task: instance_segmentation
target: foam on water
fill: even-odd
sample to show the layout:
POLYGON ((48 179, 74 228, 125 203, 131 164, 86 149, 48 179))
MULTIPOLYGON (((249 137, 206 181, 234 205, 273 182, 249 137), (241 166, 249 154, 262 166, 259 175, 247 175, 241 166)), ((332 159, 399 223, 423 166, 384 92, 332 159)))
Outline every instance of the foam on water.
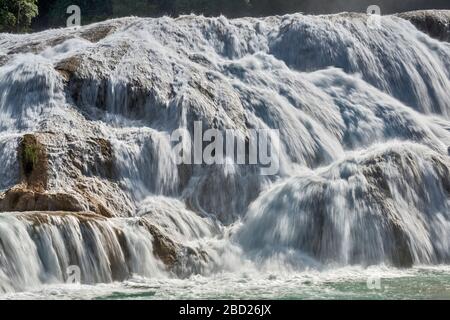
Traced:
POLYGON ((318 272, 313 270, 301 273, 291 273, 287 275, 275 273, 223 273, 208 277, 197 276, 186 279, 147 279, 140 277, 136 277, 122 283, 100 284, 95 286, 83 285, 52 285, 39 288, 29 292, 2 295, 4 299, 138 299, 146 300, 155 299, 296 299, 448 299, 450 295, 450 280, 448 267, 439 266, 433 267, 417 267, 407 270, 392 269, 382 266, 369 268, 351 267, 318 272))

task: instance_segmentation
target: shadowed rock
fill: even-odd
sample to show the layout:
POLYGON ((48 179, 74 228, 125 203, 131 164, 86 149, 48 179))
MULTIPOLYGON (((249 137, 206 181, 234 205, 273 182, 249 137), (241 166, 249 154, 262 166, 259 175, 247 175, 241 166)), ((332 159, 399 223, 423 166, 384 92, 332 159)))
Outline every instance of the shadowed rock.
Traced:
POLYGON ((47 188, 48 178, 47 174, 48 168, 48 160, 45 148, 39 141, 37 135, 28 134, 23 136, 19 146, 18 155, 21 171, 21 176, 22 180, 30 190, 37 190, 42 191, 47 188))
POLYGON ((420 30, 432 37, 441 41, 445 41, 450 42, 450 10, 428 10, 424 11, 415 11, 403 13, 398 14, 398 16, 404 19, 409 20, 413 24, 420 30))

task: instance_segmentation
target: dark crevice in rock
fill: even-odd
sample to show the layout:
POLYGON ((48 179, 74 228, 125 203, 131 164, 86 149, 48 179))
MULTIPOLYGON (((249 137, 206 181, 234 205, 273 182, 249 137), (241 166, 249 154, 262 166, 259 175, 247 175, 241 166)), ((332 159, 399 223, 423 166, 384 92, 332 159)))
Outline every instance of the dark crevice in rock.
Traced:
POLYGON ((28 134, 23 136, 19 146, 18 155, 21 171, 21 176, 22 180, 26 185, 29 190, 42 191, 47 189, 48 178, 47 174, 48 168, 48 160, 45 148, 38 140, 37 136, 30 134, 28 134))

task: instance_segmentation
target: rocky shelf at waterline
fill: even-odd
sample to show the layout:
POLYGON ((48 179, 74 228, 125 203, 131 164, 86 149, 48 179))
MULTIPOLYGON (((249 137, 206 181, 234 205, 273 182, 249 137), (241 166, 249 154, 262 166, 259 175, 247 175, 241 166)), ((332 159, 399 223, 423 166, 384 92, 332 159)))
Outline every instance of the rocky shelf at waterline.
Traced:
POLYGON ((42 284, 65 281, 67 266, 79 265, 85 283, 120 281, 135 274, 147 277, 185 277, 195 274, 209 275, 219 272, 236 272, 245 267, 254 270, 293 270, 340 265, 362 265, 385 264, 401 267, 422 264, 450 263, 449 157, 450 135, 450 50, 445 33, 447 12, 435 11, 382 17, 381 24, 374 28, 363 14, 341 14, 325 16, 290 15, 279 17, 230 19, 189 16, 153 19, 123 18, 77 28, 50 30, 29 35, 0 35, 0 222, 0 291, 19 291, 42 284), (280 173, 262 177, 260 165, 205 165, 176 164, 169 133, 182 127, 191 133, 195 121, 201 121, 204 127, 232 131, 234 138, 246 141, 252 129, 279 129, 280 137, 279 155, 280 173))

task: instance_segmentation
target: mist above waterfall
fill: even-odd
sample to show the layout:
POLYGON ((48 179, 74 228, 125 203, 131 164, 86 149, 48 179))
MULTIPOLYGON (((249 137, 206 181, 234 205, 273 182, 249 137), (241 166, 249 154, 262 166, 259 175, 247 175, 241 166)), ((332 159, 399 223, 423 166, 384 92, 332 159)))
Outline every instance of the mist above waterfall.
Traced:
POLYGON ((76 29, 56 29, 34 34, 0 34, 0 188, 2 192, 0 220, 0 291, 21 291, 44 284, 65 282, 67 266, 80 266, 83 283, 122 281, 134 275, 167 279, 245 270, 294 272, 308 269, 321 270, 333 267, 384 265, 399 267, 450 263, 450 75, 450 44, 433 39, 405 20, 395 16, 382 16, 378 26, 371 25, 365 14, 345 14, 318 16, 296 14, 277 17, 229 19, 192 16, 153 19, 127 18, 112 20, 76 29), (236 140, 247 141, 251 130, 278 130, 280 138, 277 173, 263 176, 263 165, 225 161, 218 164, 177 163, 170 137, 175 130, 184 129, 192 140, 185 143, 193 149, 195 122, 225 134, 228 129, 236 140), (25 160, 31 165, 31 173, 23 168, 25 160))

